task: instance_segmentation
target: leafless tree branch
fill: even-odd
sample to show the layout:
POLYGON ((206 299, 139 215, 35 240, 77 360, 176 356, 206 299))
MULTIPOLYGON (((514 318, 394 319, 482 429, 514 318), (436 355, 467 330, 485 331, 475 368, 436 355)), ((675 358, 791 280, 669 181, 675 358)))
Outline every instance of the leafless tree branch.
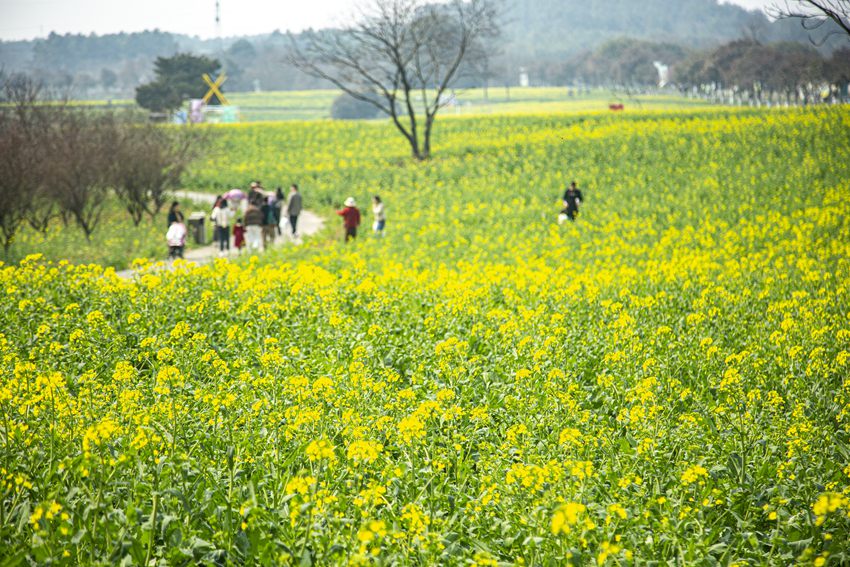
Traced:
POLYGON ((806 30, 810 32, 821 29, 826 23, 833 22, 839 29, 829 31, 819 39, 815 39, 810 33, 810 40, 816 45, 823 45, 830 37, 844 33, 850 38, 850 0, 785 0, 776 3, 768 9, 768 14, 778 19, 798 19, 806 30))
POLYGON ((326 80, 355 99, 371 104, 391 117, 394 124, 410 145, 412 154, 417 159, 427 159, 431 153, 431 132, 436 115, 445 104, 445 93, 456 81, 464 64, 474 66, 475 60, 486 59, 488 52, 484 43, 498 34, 497 13, 493 0, 453 0, 444 4, 428 4, 423 0, 371 0, 360 12, 352 25, 341 29, 305 33, 297 37, 291 36, 290 63, 309 75, 326 80))

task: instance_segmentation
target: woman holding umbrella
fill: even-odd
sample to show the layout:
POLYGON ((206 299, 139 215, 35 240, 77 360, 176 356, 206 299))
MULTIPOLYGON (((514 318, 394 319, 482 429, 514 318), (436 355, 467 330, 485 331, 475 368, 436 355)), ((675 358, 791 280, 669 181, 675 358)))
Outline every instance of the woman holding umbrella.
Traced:
POLYGON ((244 205, 247 195, 241 189, 233 188, 225 193, 224 193, 223 197, 228 200, 232 204, 231 208, 234 212, 240 208, 244 211, 244 205))

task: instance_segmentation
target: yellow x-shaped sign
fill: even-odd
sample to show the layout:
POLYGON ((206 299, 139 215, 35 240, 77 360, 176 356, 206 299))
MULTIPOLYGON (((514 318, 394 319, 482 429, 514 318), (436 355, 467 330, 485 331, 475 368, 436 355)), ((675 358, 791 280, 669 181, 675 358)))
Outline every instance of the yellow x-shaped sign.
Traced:
POLYGON ((202 99, 204 104, 207 104, 211 98, 215 95, 218 99, 221 105, 229 105, 229 103, 220 90, 221 85, 225 82, 226 76, 224 72, 218 75, 218 76, 214 82, 206 72, 202 76, 204 82, 209 86, 209 90, 202 99))

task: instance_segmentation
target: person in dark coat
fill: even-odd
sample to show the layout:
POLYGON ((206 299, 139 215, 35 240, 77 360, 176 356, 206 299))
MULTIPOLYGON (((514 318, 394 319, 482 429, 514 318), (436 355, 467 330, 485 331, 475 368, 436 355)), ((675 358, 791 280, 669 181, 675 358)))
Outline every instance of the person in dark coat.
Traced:
POLYGON ((262 229, 263 246, 266 250, 270 245, 274 243, 276 232, 277 221, 272 201, 269 197, 261 207, 261 211, 263 216, 262 229))
POLYGON ((175 222, 183 223, 184 221, 183 213, 180 210, 180 203, 174 200, 168 212, 167 221, 169 227, 175 222))
POLYGON ((580 189, 578 189, 575 181, 573 181, 570 186, 565 192, 563 196, 563 201, 565 208, 561 213, 564 214, 572 221, 574 221, 577 215, 580 206, 583 201, 583 197, 580 189))
POLYGON ((255 181, 251 183, 250 188, 248 195, 248 204, 259 208, 266 202, 266 198, 261 189, 260 183, 255 181))
POLYGON ((297 225, 298 219, 302 210, 302 198, 297 185, 293 183, 290 188, 290 193, 287 199, 286 207, 286 211, 291 229, 291 233, 292 237, 297 236, 297 225))
POLYGON ((279 236, 283 234, 280 227, 280 222, 282 218, 282 210, 284 195, 281 187, 277 187, 275 196, 275 200, 273 206, 277 222, 276 231, 279 236))
POLYGON ((261 210, 251 203, 248 207, 244 216, 244 222, 246 230, 246 239, 249 250, 260 250, 262 245, 262 232, 263 216, 261 210))

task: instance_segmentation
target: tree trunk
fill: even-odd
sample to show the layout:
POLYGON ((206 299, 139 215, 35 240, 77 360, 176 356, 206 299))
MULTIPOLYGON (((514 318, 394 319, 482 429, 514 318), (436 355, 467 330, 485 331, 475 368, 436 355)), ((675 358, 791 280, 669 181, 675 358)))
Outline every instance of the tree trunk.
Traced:
POLYGON ((128 206, 127 209, 135 226, 138 227, 144 215, 144 209, 140 206, 128 206))
POLYGON ((416 160, 421 160, 418 144, 418 141, 415 136, 407 132, 407 131, 401 123, 397 114, 393 111, 390 115, 397 129, 405 138, 408 142, 411 148, 412 155, 416 160))
POLYGON ((14 236, 15 236, 16 230, 10 232, 5 230, 3 235, 4 239, 3 242, 4 254, 4 258, 7 262, 9 258, 9 254, 14 236))
POLYGON ((411 116, 410 123, 411 121, 411 126, 409 142, 410 142, 412 151, 412 156, 416 159, 421 161, 426 158, 424 158, 420 149, 415 117, 411 116))
POLYGON ((417 141, 413 140, 411 143, 412 147, 412 157, 419 161, 425 161, 429 157, 423 153, 425 152, 420 151, 417 141))
POLYGON ((419 161, 427 159, 421 152, 419 144, 419 134, 417 129, 417 125, 415 107, 411 98, 411 89, 405 76, 401 77, 404 84, 404 93, 405 103, 407 110, 409 122, 409 140, 412 150, 412 156, 419 161))
POLYGON ((93 229, 88 226, 88 224, 84 223, 81 226, 81 227, 84 233, 86 239, 90 244, 91 240, 91 234, 92 236, 93 229))
POLYGON ((426 160, 430 158, 431 148, 431 139, 432 129, 434 122, 434 116, 429 113, 426 117, 424 136, 423 158, 422 159, 426 160))
POLYGON ((94 226, 86 219, 84 215, 78 212, 73 213, 77 226, 83 231, 87 241, 91 243, 91 236, 94 230, 94 226))
POLYGON ((418 137, 418 133, 414 127, 408 139, 409 143, 411 147, 411 151, 412 157, 419 161, 422 161, 428 158, 426 157, 420 149, 418 137))

